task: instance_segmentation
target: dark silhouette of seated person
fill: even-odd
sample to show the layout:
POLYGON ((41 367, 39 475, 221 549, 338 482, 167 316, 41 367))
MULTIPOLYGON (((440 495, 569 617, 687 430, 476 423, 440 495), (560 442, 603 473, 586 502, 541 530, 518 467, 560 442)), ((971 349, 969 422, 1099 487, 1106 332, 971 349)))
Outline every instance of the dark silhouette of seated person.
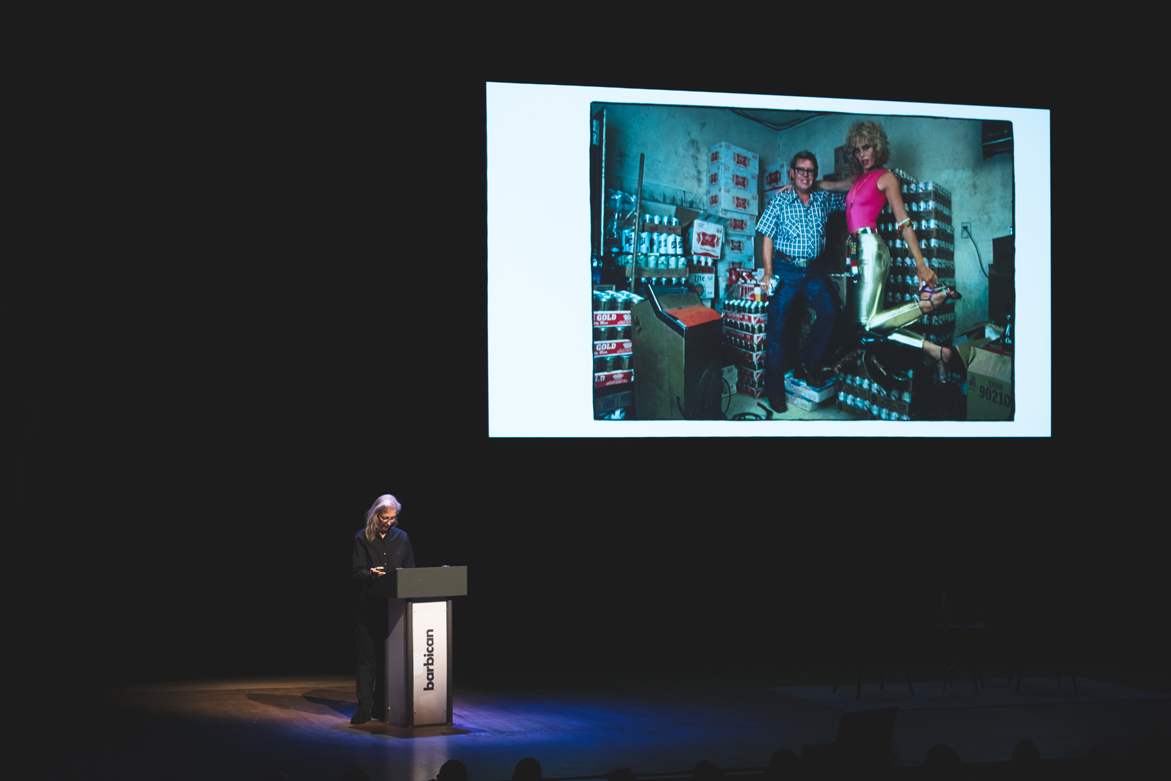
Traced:
MULTIPOLYGON (((467 781, 467 770, 463 763, 457 759, 450 759, 442 765, 434 781, 467 781)), ((538 777, 539 775, 539 766, 538 768, 538 777)))
POLYGON ((924 779, 957 779, 962 777, 962 763, 957 753, 949 747, 942 744, 936 744, 928 752, 924 762, 924 779))
POLYGON ((542 781, 542 772, 540 763, 535 758, 527 757, 519 761, 514 770, 512 781, 542 781))
POLYGON ((723 773, 715 764, 708 760, 701 760, 696 765, 693 771, 692 778, 704 781, 714 781, 718 779, 723 779, 723 773))
POLYGON ((779 749, 771 755, 765 774, 767 779, 790 779, 797 778, 800 771, 799 759, 794 751, 790 749, 779 749))
POLYGON ((1019 742, 1013 750, 1009 778, 1024 779, 1039 778, 1041 770, 1040 753, 1035 743, 1028 738, 1019 742))

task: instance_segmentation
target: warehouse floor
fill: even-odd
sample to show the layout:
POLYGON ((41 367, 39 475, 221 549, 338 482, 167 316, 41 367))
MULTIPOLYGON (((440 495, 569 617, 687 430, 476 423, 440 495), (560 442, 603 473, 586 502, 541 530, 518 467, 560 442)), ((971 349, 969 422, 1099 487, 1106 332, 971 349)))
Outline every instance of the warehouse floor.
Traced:
POLYGON ((754 413, 766 420, 832 420, 847 421, 856 419, 847 413, 837 411, 836 398, 822 402, 823 406, 810 412, 790 403, 783 414, 760 408, 760 404, 768 406, 766 396, 758 399, 746 394, 738 393, 721 399, 721 409, 728 419, 732 419, 739 413, 754 413))
MULTIPOLYGON (((735 420, 737 415, 745 414, 759 416, 759 418, 747 418, 748 421, 758 422, 787 421, 870 421, 868 417, 856 416, 838 410, 836 397, 825 401, 816 409, 807 411, 791 403, 787 403, 785 412, 779 413, 771 409, 768 405, 766 397, 756 398, 743 393, 722 396, 719 409, 727 420, 735 420)), ((965 420, 965 398, 958 389, 950 392, 948 399, 949 406, 927 416, 923 420, 965 420)))
MULTIPOLYGON (((836 395, 823 401, 814 410, 805 410, 789 399, 784 412, 778 412, 769 407, 767 396, 756 398, 746 392, 736 392, 728 395, 728 386, 725 381, 719 409, 724 419, 756 422, 795 421, 886 422, 860 412, 856 415, 844 410, 839 410, 836 395), (737 418, 738 414, 749 417, 737 418)), ((930 382, 921 384, 922 390, 917 391, 917 401, 911 409, 912 420, 923 421, 967 421, 967 399, 965 392, 966 378, 961 374, 954 377, 949 385, 937 386, 930 382)), ((629 411, 624 410, 619 412, 624 420, 629 411)), ((638 419, 636 414, 628 419, 638 419)))
MULTIPOLYGON (((786 410, 782 413, 762 408, 762 404, 767 407, 767 397, 755 398, 746 393, 736 393, 721 398, 721 410, 727 419, 732 420, 739 414, 753 414, 761 416, 761 420, 874 421, 870 415, 852 415, 844 410, 839 410, 836 396, 822 401, 815 410, 802 409, 790 400, 786 405, 786 410)), ((912 410, 915 420, 930 421, 967 421, 967 401, 964 388, 966 378, 960 373, 949 385, 936 386, 929 382, 917 386, 918 400, 912 410)))

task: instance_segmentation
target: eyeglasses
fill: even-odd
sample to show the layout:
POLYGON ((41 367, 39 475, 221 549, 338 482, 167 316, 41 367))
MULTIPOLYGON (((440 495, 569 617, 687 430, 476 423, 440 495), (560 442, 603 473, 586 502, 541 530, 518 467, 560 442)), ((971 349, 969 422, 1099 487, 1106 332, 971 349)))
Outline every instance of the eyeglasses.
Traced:
POLYGON ((817 170, 816 168, 795 167, 796 175, 816 176, 817 170))
POLYGON ((379 515, 379 520, 383 522, 387 522, 392 523, 397 521, 398 516, 397 513, 394 517, 385 518, 379 515))

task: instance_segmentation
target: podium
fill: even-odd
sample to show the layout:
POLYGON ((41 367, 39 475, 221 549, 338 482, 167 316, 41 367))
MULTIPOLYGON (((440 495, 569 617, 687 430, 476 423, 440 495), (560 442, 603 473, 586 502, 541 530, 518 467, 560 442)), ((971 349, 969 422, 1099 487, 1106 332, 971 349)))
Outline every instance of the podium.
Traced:
POLYGON ((388 598, 389 635, 386 642, 386 723, 404 727, 452 725, 452 672, 451 668, 452 634, 452 597, 467 595, 467 566, 443 567, 395 569, 371 584, 369 595, 388 598))

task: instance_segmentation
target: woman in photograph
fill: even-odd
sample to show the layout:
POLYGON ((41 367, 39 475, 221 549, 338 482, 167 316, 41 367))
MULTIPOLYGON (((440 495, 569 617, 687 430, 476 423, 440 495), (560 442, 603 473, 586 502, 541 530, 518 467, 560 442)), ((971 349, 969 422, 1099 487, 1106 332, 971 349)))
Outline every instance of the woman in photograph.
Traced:
POLYGON ((937 345, 904 328, 952 299, 962 298, 958 292, 937 284, 937 275, 925 262, 902 199, 898 177, 883 167, 889 158, 889 147, 886 135, 881 125, 872 121, 860 121, 851 125, 845 144, 853 175, 840 181, 817 180, 816 188, 837 192, 847 192, 846 211, 850 261, 858 265, 857 320, 865 331, 884 335, 888 339, 922 349, 936 364, 938 382, 946 382, 950 374, 950 363, 955 353, 953 348, 937 345), (876 219, 888 202, 897 221, 895 230, 903 237, 915 261, 920 288, 919 300, 881 311, 884 287, 890 264, 889 250, 877 231, 876 219))

